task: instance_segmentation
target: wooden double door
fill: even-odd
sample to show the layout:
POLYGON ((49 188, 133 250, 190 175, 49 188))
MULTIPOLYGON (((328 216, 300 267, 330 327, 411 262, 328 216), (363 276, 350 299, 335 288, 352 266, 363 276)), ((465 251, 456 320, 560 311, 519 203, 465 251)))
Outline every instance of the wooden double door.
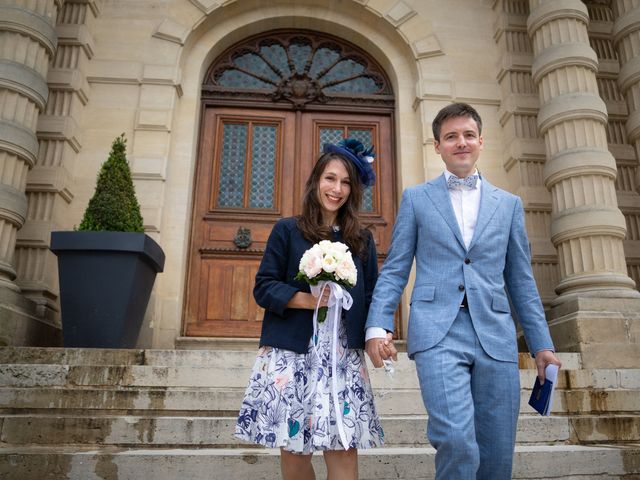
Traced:
POLYGON ((375 186, 366 190, 361 215, 362 223, 373 232, 381 264, 388 250, 395 213, 395 182, 392 140, 392 115, 358 114, 205 107, 203 118, 196 176, 183 333, 188 336, 233 337, 259 337, 263 311, 255 302, 252 294, 255 276, 272 226, 280 218, 299 214, 305 184, 324 142, 334 143, 347 136, 358 138, 366 145, 374 144, 376 152, 375 169, 378 177, 375 186))

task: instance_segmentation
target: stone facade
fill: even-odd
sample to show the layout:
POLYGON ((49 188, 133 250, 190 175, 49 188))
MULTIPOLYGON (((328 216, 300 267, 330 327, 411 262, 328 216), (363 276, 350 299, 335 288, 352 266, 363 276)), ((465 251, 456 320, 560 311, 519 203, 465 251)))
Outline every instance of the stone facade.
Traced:
POLYGON ((181 331, 200 114, 200 86, 207 67, 230 46, 257 33, 279 28, 316 30, 341 37, 368 52, 385 69, 393 86, 396 104, 394 118, 397 191, 441 174, 443 164, 434 151, 430 123, 437 110, 453 100, 475 104, 483 117, 485 145, 479 168, 491 182, 524 198, 535 273, 559 350, 595 353, 584 358, 620 365, 639 360, 640 312, 640 182, 638 160, 640 153, 640 2, 636 0, 450 0, 446 7, 438 0, 275 0, 267 2, 255 0, 15 0, 3 2, 0 26, 0 94, 2 99, 0 145, 0 310, 3 342, 13 344, 54 343, 59 322, 55 257, 47 250, 49 232, 77 225, 95 184, 95 175, 114 137, 125 131, 129 139, 129 156, 147 230, 163 247, 167 256, 165 271, 157 280, 140 344, 172 349, 181 331))

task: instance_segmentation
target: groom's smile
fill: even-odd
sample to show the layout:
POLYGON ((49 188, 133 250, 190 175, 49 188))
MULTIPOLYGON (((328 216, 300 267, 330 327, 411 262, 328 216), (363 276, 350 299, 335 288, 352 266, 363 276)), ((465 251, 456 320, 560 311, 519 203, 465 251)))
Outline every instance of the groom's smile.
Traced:
POLYGON ((483 147, 483 139, 479 132, 477 123, 471 117, 455 117, 444 121, 441 128, 440 140, 435 140, 435 149, 437 153, 441 155, 448 171, 461 178, 463 178, 473 173, 481 151, 483 147))

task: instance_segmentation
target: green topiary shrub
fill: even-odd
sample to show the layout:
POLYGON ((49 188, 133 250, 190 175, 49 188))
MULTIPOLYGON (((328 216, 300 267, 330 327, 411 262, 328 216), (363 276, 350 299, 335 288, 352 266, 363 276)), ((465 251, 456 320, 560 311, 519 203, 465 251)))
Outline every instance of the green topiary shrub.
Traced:
POLYGON ((140 207, 136 197, 130 169, 126 156, 126 140, 124 134, 114 140, 109 157, 103 164, 98 175, 95 192, 88 205, 78 231, 108 231, 143 232, 143 221, 140 211, 140 207))

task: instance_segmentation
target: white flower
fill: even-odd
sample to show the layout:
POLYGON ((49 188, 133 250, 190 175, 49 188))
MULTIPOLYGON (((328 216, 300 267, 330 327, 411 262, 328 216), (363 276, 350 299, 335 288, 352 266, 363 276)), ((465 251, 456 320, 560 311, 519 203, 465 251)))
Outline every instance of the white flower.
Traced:
POLYGON ((346 244, 339 242, 332 242, 331 245, 332 251, 337 252, 342 254, 346 254, 348 251, 348 247, 346 244))
POLYGON ((345 281, 353 286, 356 284, 357 278, 357 271, 350 255, 344 257, 338 264, 335 271, 335 275, 340 279, 345 281))
POLYGON ((321 250, 322 254, 325 254, 329 252, 332 248, 332 242, 328 240, 322 240, 311 248, 317 247, 316 246, 321 250))
POLYGON ((367 162, 368 163, 373 163, 374 159, 374 157, 370 156, 365 156, 364 158, 367 162))
POLYGON ((325 255, 322 260, 322 269, 326 272, 331 273, 335 272, 336 269, 338 264, 337 260, 331 255, 325 255))
POLYGON ((299 270, 303 272, 308 278, 312 278, 318 275, 322 270, 322 253, 318 245, 314 245, 314 246, 305 252, 302 257, 299 266, 299 270))

